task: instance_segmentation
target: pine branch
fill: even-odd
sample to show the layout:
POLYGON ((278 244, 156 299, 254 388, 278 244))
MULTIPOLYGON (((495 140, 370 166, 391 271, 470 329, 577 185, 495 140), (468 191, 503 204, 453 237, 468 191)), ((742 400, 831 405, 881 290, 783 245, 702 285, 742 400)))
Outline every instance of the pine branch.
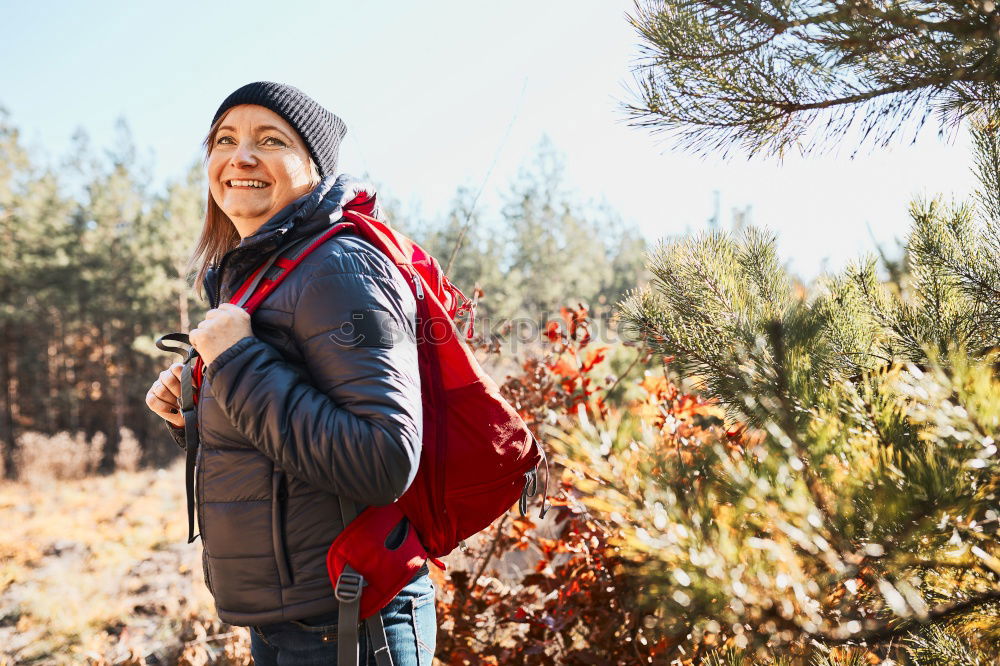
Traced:
POLYGON ((892 4, 852 0, 825 2, 795 0, 785 3, 750 2, 743 0, 660 0, 636 3, 636 11, 628 18, 644 42, 641 59, 634 67, 637 103, 622 104, 636 126, 677 132, 680 145, 701 151, 741 144, 751 154, 766 150, 779 154, 796 143, 806 150, 805 135, 814 130, 813 145, 833 142, 860 120, 864 143, 871 135, 883 143, 892 139, 907 118, 919 119, 921 111, 938 110, 943 128, 979 111, 977 101, 1000 91, 1000 17, 994 6, 942 1, 932 3, 903 0, 892 4))
POLYGON ((830 645, 840 645, 850 643, 858 643, 879 644, 894 640, 912 631, 921 624, 935 624, 1000 601, 1000 587, 956 603, 939 605, 928 612, 923 622, 907 619, 897 624, 884 623, 854 634, 847 632, 813 632, 809 634, 814 638, 830 645))
POLYGON ((831 527, 827 534, 828 540, 835 545, 838 558, 844 560, 853 550, 853 546, 835 529, 837 512, 832 499, 833 495, 823 480, 817 473, 808 447, 798 435, 799 426, 794 419, 795 408, 790 398, 787 377, 784 334, 780 322, 773 322, 768 328, 768 334, 774 354, 774 362, 776 373, 776 382, 775 393, 782 407, 778 419, 783 431, 793 444, 795 452, 803 464, 802 471, 809 492, 813 502, 824 518, 823 524, 831 527))

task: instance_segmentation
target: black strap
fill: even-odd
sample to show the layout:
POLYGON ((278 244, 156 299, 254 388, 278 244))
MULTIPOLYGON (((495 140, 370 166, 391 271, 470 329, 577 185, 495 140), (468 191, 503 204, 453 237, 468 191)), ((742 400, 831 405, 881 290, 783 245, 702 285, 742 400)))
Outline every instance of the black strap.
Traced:
POLYGON ((186 504, 188 524, 188 543, 192 543, 199 535, 194 533, 195 491, 195 473, 198 450, 200 445, 198 434, 197 415, 195 409, 183 411, 185 426, 186 453, 185 466, 185 478, 186 504))
MULTIPOLYGON (((526 516, 528 509, 528 499, 535 496, 538 491, 538 471, 537 466, 525 473, 525 483, 520 497, 518 506, 521 516, 526 516)), ((551 507, 547 505, 548 488, 550 479, 550 473, 546 451, 532 434, 532 439, 540 453, 545 470, 545 482, 542 491, 542 500, 538 515, 540 519, 544 518, 546 514, 551 507)))
POLYGON ((393 666, 393 660, 387 642, 387 638, 380 610, 370 617, 365 621, 370 643, 374 651, 377 666, 393 666))
POLYGON ((527 509, 528 499, 537 495, 537 469, 533 468, 524 473, 525 483, 520 496, 518 506, 520 515, 523 517, 527 515, 527 509))
POLYGON ((185 475, 186 503, 188 526, 188 543, 192 543, 197 536, 194 531, 195 495, 195 471, 198 452, 200 444, 192 374, 192 369, 197 357, 197 352, 192 348, 190 354, 186 360, 181 373, 181 398, 180 405, 184 421, 186 448, 185 475))
POLYGON ((154 343, 160 350, 180 354, 186 363, 192 351, 192 347, 187 333, 170 333, 159 337, 154 343), (165 345, 163 341, 177 342, 181 345, 165 345))
POLYGON ((364 578, 349 565, 345 565, 335 586, 335 596, 339 602, 338 615, 338 666, 358 666, 359 660, 359 623, 361 596, 364 584, 364 578))
MULTIPOLYGON (((354 570, 350 565, 346 565, 337 582, 335 589, 335 595, 339 602, 338 623, 338 666, 358 666, 358 656, 360 606, 361 594, 365 583, 363 577, 354 570), (356 589, 357 593, 356 599, 352 594, 356 589)), ((377 612, 365 620, 365 624, 378 666, 394 666, 388 643, 381 612, 377 612)), ((338 497, 344 528, 357 517, 358 511, 354 502, 342 496, 338 497)))
POLYGON ((546 514, 551 507, 547 505, 547 499, 549 491, 549 484, 551 475, 546 452, 543 446, 535 440, 541 454, 545 470, 545 482, 542 491, 543 492, 541 506, 539 510, 539 519, 544 518, 546 514))
POLYGON ((156 340, 156 345, 159 349, 182 355, 184 364, 181 374, 181 387, 180 406, 184 424, 186 458, 185 463, 185 479, 186 505, 188 524, 188 543, 192 543, 197 536, 194 532, 195 494, 195 471, 198 452, 200 445, 197 423, 197 413, 194 398, 194 389, 192 375, 192 369, 198 354, 191 344, 187 333, 171 333, 162 336, 156 340), (180 343, 177 345, 166 345, 165 341, 180 343))
POLYGON ((355 519, 358 513, 357 508, 353 501, 350 500, 341 496, 338 496, 339 503, 343 525, 344 528, 355 519))

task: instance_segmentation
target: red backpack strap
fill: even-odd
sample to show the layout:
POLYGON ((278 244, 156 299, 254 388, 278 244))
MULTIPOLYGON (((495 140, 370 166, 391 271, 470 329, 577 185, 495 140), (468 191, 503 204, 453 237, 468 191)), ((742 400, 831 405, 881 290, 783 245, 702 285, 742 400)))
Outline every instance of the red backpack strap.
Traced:
POLYGON ((305 241, 306 245, 292 260, 284 257, 294 246, 286 249, 273 256, 253 273, 233 296, 229 302, 239 305, 251 315, 267 297, 306 257, 328 239, 341 232, 356 227, 352 222, 340 222, 312 239, 305 241), (281 270, 271 279, 265 279, 266 274, 272 265, 278 266, 281 270))
MULTIPOLYGON (((253 272, 234 294, 229 302, 237 305, 252 314, 266 298, 307 256, 329 238, 341 232, 356 227, 352 222, 343 222, 335 225, 310 240, 300 241, 273 255, 253 272), (302 242, 306 242, 307 246, 292 259, 283 257, 302 242), (263 279, 273 264, 283 269, 271 279, 263 279)), ((205 369, 203 360, 199 355, 192 365, 192 380, 194 391, 194 403, 198 402, 198 395, 205 369)))

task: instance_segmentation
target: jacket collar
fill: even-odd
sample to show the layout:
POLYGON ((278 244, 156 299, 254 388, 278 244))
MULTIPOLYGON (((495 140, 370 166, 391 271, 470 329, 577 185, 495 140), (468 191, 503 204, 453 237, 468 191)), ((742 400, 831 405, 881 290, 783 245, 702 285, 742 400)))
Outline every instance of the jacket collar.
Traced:
MULTIPOLYGON (((345 174, 324 178, 311 192, 299 198, 280 210, 253 234, 243 240, 241 244, 227 252, 218 263, 207 270, 204 281, 204 287, 211 307, 218 307, 219 303, 229 299, 231 295, 266 258, 289 243, 308 235, 318 234, 321 230, 338 222, 343 217, 343 207, 363 191, 374 197, 375 193, 373 186, 345 174), (220 274, 222 279, 220 290, 220 274)), ((375 217, 380 217, 377 207, 375 217)))

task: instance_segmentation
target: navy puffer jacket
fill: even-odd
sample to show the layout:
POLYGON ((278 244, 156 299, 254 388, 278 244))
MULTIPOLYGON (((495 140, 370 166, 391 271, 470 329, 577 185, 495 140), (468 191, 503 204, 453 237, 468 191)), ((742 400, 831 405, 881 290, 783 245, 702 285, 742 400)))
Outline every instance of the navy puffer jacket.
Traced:
MULTIPOLYGON (((260 625, 325 613, 337 608, 325 564, 326 549, 343 528, 337 496, 347 497, 359 506, 390 504, 402 495, 414 478, 420 456, 422 413, 415 331, 415 299, 401 273, 380 251, 354 234, 339 233, 315 250, 270 294, 252 316, 252 333, 222 353, 206 368, 197 409, 201 440, 196 479, 199 529, 203 540, 205 577, 222 621, 238 625, 260 625)), ((305 237, 313 237, 342 218, 342 208, 361 189, 372 190, 345 176, 325 180, 311 193, 282 210, 208 272, 205 285, 212 307, 229 300, 250 273, 273 253, 305 237)), ((173 437, 183 446, 183 430, 170 427, 173 437)))

